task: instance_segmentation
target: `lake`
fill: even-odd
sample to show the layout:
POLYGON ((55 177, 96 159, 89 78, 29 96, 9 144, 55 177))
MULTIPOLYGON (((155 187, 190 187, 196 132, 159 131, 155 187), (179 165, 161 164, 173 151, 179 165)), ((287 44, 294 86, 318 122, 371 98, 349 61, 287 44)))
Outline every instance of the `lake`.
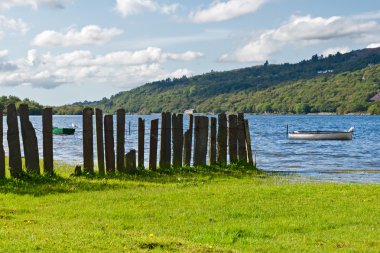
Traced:
MULTIPOLYGON (((326 181, 341 182, 351 182, 380 183, 380 116, 365 116, 351 115, 347 116, 335 115, 246 115, 250 126, 253 150, 256 154, 257 164, 259 168, 269 171, 277 171, 295 173, 303 178, 326 181), (355 133, 352 141, 304 141, 288 140, 286 134, 286 125, 289 125, 289 130, 346 130, 353 126, 355 127, 355 133)), ((73 123, 78 127, 74 136, 64 136, 54 135, 54 160, 60 160, 74 164, 82 163, 82 116, 60 116, 53 116, 53 126, 70 127, 73 123)), ((145 164, 148 165, 148 157, 150 120, 161 117, 159 115, 126 115, 126 151, 132 148, 137 149, 137 121, 138 117, 146 118, 145 157, 145 164)), ((42 158, 42 116, 30 116, 31 121, 36 129, 39 143, 39 150, 42 158)), ((7 154, 6 129, 6 118, 4 118, 4 148, 7 154)), ((188 127, 187 117, 184 117, 184 128, 188 127)), ((94 150, 96 150, 96 144, 94 135, 94 150)))

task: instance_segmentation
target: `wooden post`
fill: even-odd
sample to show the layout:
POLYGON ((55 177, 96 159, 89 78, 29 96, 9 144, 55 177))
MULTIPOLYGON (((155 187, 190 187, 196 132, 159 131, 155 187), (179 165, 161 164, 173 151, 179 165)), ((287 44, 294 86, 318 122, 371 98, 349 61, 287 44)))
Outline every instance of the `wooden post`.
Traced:
POLYGON ((189 125, 188 129, 185 133, 183 139, 183 162, 184 166, 190 166, 191 160, 192 142, 193 124, 193 115, 191 114, 189 114, 189 125))
POLYGON ((160 151, 160 160, 159 164, 161 168, 168 168, 170 167, 171 155, 171 113, 169 112, 163 112, 161 115, 161 130, 160 151))
POLYGON ((246 144, 248 159, 248 164, 252 166, 254 165, 254 163, 252 155, 251 140, 249 127, 248 120, 245 120, 244 122, 245 136, 246 144))
POLYGON ((155 120, 151 120, 150 135, 150 141, 149 160, 149 169, 155 171, 157 168, 157 153, 158 133, 158 127, 159 119, 153 119, 155 120))
POLYGON ((125 110, 123 109, 118 109, 116 113, 117 115, 117 147, 116 158, 116 167, 119 172, 125 172, 124 156, 125 154, 125 110))
POLYGON ((93 109, 88 107, 83 109, 83 163, 84 171, 90 173, 94 173, 94 162, 93 141, 93 109))
POLYGON ((220 113, 222 114, 218 114, 218 127, 217 140, 218 148, 217 146, 218 156, 218 163, 221 165, 226 165, 227 163, 227 118, 225 113, 220 113))
POLYGON ((216 163, 216 129, 217 131, 216 124, 216 118, 212 117, 209 119, 210 123, 210 128, 209 147, 209 164, 211 165, 215 165, 216 163))
POLYGON ((105 141, 105 149, 106 169, 107 173, 114 173, 115 171, 115 158, 114 141, 113 120, 113 115, 107 115, 104 117, 104 121, 105 141))
POLYGON ((247 163, 247 153, 245 135, 245 128, 244 117, 244 113, 238 113, 237 118, 237 138, 238 156, 238 160, 244 163, 247 163))
POLYGON ((167 167, 170 167, 171 165, 171 154, 172 136, 171 136, 172 131, 171 116, 171 112, 166 112, 166 149, 167 149, 166 156, 166 161, 167 167))
POLYGON ((194 166, 199 166, 206 165, 207 148, 208 130, 208 118, 205 116, 196 116, 195 118, 194 139, 194 160, 193 162, 194 166))
POLYGON ((183 114, 173 114, 172 117, 172 124, 173 132, 172 130, 173 150, 173 166, 176 167, 182 167, 183 144, 183 114))
POLYGON ((15 178, 20 177, 22 174, 22 167, 21 152, 19 135, 18 124, 17 113, 16 109, 15 104, 9 104, 7 107, 7 126, 8 124, 7 138, 9 149, 9 167, 11 176, 15 178))
POLYGON ((126 155, 125 153, 125 159, 126 171, 128 172, 132 172, 136 170, 136 151, 135 149, 131 149, 126 155))
POLYGON ((29 109, 27 104, 19 104, 19 111, 21 127, 21 131, 23 142, 24 154, 26 169, 28 173, 34 173, 39 174, 40 172, 39 158, 38 143, 34 127, 33 126, 29 119, 29 109))
POLYGON ((123 109, 118 109, 116 112, 116 120, 117 124, 116 129, 116 167, 119 172, 125 172, 124 156, 125 152, 125 146, 124 148, 125 142, 125 110, 123 109))
POLYGON ((53 125, 52 112, 52 108, 44 108, 42 113, 43 129, 43 157, 44 173, 50 175, 54 174, 53 155, 53 138, 52 129, 53 125))
POLYGON ((160 153, 159 164, 160 168, 163 168, 167 166, 165 163, 166 153, 165 155, 166 149, 166 143, 165 139, 167 138, 166 135, 166 113, 164 112, 161 113, 161 117, 160 142, 160 153))
POLYGON ((4 108, 2 104, 0 104, 0 179, 6 178, 4 177, 6 176, 5 169, 5 154, 3 144, 3 110, 4 108))
POLYGON ((230 159, 230 163, 234 163, 237 162, 237 115, 228 115, 228 147, 230 159))
POLYGON ((141 119, 143 118, 138 118, 138 168, 140 168, 140 169, 144 168, 144 153, 145 135, 145 120, 141 119))
POLYGON ((96 126, 96 130, 97 150, 97 157, 98 165, 99 175, 103 176, 105 175, 104 158, 104 148, 103 129, 103 113, 101 109, 96 108, 95 110, 96 126))

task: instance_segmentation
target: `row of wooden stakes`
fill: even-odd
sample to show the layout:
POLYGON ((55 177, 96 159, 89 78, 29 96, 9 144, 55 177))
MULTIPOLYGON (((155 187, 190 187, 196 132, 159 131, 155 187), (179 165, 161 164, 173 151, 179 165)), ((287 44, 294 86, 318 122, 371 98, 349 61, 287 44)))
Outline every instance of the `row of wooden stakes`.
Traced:
MULTIPOLYGON (((242 113, 228 115, 224 113, 218 114, 217 118, 213 117, 188 115, 189 119, 189 128, 184 133, 183 114, 174 114, 164 111, 161 115, 161 126, 159 130, 159 119, 153 119, 150 123, 149 158, 149 170, 157 170, 157 160, 160 168, 190 166, 193 157, 193 166, 202 166, 207 164, 207 152, 209 160, 208 165, 222 164, 227 165, 227 149, 230 163, 240 162, 249 165, 254 165, 252 154, 249 126, 242 113), (160 143, 159 158, 157 153, 159 134, 160 129, 160 143)), ((117 170, 122 173, 144 168, 145 120, 141 118, 138 119, 138 152, 133 148, 125 154, 125 119, 126 113, 124 109, 116 110, 116 154, 115 156, 113 115, 105 115, 103 120, 103 112, 99 109, 95 109, 96 140, 98 168, 100 176, 106 173, 113 173, 117 170)), ((83 168, 88 173, 94 173, 93 116, 94 112, 92 108, 84 108, 83 113, 83 168)))
MULTIPOLYGON (((19 105, 18 113, 15 104, 9 104, 7 107, 7 123, 8 127, 7 134, 8 148, 9 152, 8 156, 9 168, 11 177, 17 178, 24 174, 22 163, 21 149, 19 133, 18 118, 18 114, 20 115, 21 133, 24 153, 26 172, 29 173, 40 174, 40 164, 37 138, 35 130, 29 119, 29 110, 28 105, 24 104, 19 105)), ((52 108, 44 108, 43 113, 43 166, 45 174, 53 174, 53 147, 52 124, 52 108)), ((3 143, 3 107, 0 103, 0 178, 5 178, 6 174, 5 167, 5 155, 3 143)))
MULTIPOLYGON (((236 115, 219 114, 218 118, 203 116, 197 116, 189 115, 189 127, 184 133, 183 120, 183 114, 172 114, 164 111, 161 116, 159 163, 159 168, 190 166, 193 151, 193 166, 199 166, 206 165, 207 151, 210 165, 218 164, 227 165, 227 146, 229 153, 229 160, 233 163, 239 161, 249 165, 253 165, 250 135, 248 121, 244 119, 244 114, 240 113, 236 115)), ((144 168, 145 119, 138 118, 138 152, 133 149, 125 154, 125 110, 119 109, 116 113, 116 155, 115 153, 113 115, 104 115, 100 109, 95 109, 97 165, 100 175, 108 173, 133 171, 138 168, 144 168)), ((7 136, 9 155, 9 166, 11 177, 20 177, 23 173, 18 121, 18 114, 20 115, 21 131, 25 162, 26 172, 40 174, 40 165, 37 136, 34 128, 29 119, 29 107, 22 103, 17 111, 15 104, 8 104, 7 109, 7 123, 8 127, 7 136)), ((83 163, 84 171, 94 174, 94 137, 93 118, 94 110, 86 107, 83 111, 83 163)), ((45 174, 54 174, 53 148, 53 127, 52 108, 44 108, 42 114, 43 158, 43 170, 45 174)), ((153 119, 150 123, 149 169, 153 170, 157 169, 159 129, 159 119, 153 119)), ((3 108, 0 104, 0 178, 5 178, 5 154, 3 144, 3 108)))

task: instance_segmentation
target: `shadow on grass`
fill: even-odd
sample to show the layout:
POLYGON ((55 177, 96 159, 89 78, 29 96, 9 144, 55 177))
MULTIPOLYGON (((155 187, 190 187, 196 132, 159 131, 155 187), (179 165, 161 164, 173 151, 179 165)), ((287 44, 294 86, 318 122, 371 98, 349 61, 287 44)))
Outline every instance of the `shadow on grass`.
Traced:
POLYGON ((82 174, 78 176, 63 177, 57 174, 49 176, 47 175, 33 175, 25 174, 18 179, 10 178, 0 180, 0 193, 6 194, 11 193, 21 195, 29 194, 35 196, 43 196, 49 194, 72 193, 84 191, 100 191, 127 188, 130 183, 149 183, 159 184, 174 183, 186 186, 195 186, 201 183, 230 178, 259 177, 268 177, 268 174, 251 166, 246 166, 239 164, 234 164, 227 166, 215 166, 189 167, 162 169, 156 171, 152 171, 144 169, 139 170, 129 173, 120 173, 108 174, 105 176, 99 176, 97 173, 93 174, 82 174))

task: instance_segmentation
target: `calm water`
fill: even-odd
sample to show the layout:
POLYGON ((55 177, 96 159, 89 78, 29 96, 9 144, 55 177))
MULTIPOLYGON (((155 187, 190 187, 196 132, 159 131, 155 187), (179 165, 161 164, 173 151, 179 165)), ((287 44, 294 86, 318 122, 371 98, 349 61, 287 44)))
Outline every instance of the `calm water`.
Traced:
MULTIPOLYGON (((252 148, 256 153, 258 167, 270 171, 296 172, 298 175, 316 180, 325 180, 339 182, 357 182, 380 183, 380 116, 355 116, 295 115, 245 115, 249 121, 252 139, 252 148), (303 141, 287 140, 286 135, 286 127, 287 123, 290 130, 346 130, 353 126, 356 130, 352 141, 303 141)), ((55 160, 69 161, 74 164, 82 162, 82 116, 54 116, 53 121, 54 126, 69 127, 73 124, 78 126, 76 134, 72 136, 54 136, 54 154, 55 160)), ((160 117, 157 115, 147 115, 143 116, 129 115, 126 118, 126 150, 133 148, 137 149, 137 118, 142 117, 146 119, 146 133, 145 158, 148 159, 149 135, 149 120, 160 117)), ((31 120, 37 131, 40 153, 42 157, 41 116, 30 116, 31 120)), ((7 153, 6 130, 6 123, 4 123, 4 147, 7 153)), ((185 117, 184 127, 187 128, 187 118, 185 117)), ((94 140, 94 149, 96 145, 94 140)))

